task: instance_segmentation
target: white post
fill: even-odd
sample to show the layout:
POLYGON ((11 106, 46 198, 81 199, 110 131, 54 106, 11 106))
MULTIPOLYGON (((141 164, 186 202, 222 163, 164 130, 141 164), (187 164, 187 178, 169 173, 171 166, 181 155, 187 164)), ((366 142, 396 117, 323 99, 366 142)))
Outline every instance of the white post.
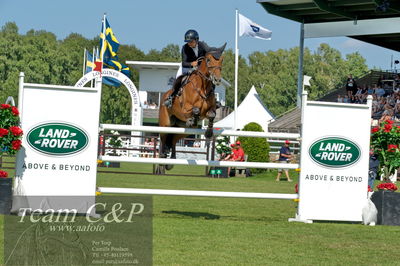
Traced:
MULTIPOLYGON (((19 77, 19 85, 18 102, 18 108, 20 113, 22 114, 23 98, 23 94, 24 80, 24 72, 20 72, 19 77)), ((22 121, 22 119, 22 115, 21 116, 20 116, 22 121)), ((21 124, 22 122, 21 120, 21 124)))
MULTIPOLYGON (((306 91, 304 91, 304 84, 303 87, 301 102, 301 126, 300 146, 300 156, 299 167, 301 172, 302 167, 302 163, 301 165, 302 159, 305 155, 306 157, 305 147, 303 147, 303 142, 304 122, 304 117, 305 109, 307 104, 308 92, 306 91)), ((301 197, 301 185, 300 174, 299 177, 298 186, 298 190, 299 200, 301 197)), ((298 206, 296 217, 297 219, 301 220, 299 207, 298 206)), ((291 219, 288 220, 291 221, 291 219)))
POLYGON ((235 20, 235 78, 234 91, 235 95, 234 96, 234 126, 233 130, 236 130, 237 128, 237 115, 238 95, 238 58, 239 54, 238 41, 238 9, 236 9, 235 20))

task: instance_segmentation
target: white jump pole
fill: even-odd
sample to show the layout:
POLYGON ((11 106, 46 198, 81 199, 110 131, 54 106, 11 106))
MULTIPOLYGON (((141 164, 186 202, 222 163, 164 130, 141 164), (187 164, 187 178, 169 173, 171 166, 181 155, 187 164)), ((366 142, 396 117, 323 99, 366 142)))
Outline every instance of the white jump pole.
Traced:
POLYGON ((118 188, 104 187, 100 187, 99 190, 103 193, 109 193, 132 194, 160 195, 171 196, 185 196, 208 197, 217 197, 240 198, 247 198, 270 199, 298 199, 298 194, 291 194, 269 193, 243 192, 235 192, 213 191, 203 191, 181 190, 175 190, 153 189, 129 188, 118 188))
MULTIPOLYGON (((149 126, 135 126, 127 125, 105 124, 100 124, 100 130, 102 130, 134 131, 148 132, 165 133, 177 134, 200 135, 204 135, 206 130, 202 129, 190 128, 165 127, 149 126)), ((241 131, 229 130, 219 129, 221 130, 214 129, 214 134, 224 136, 235 136, 254 137, 271 138, 294 139, 300 139, 300 134, 290 133, 261 132, 247 131, 241 131)))
POLYGON ((233 167, 259 168, 266 169, 273 169, 277 168, 288 169, 295 169, 299 168, 299 164, 290 164, 272 163, 250 162, 219 161, 196 160, 184 159, 178 159, 156 158, 128 157, 115 156, 99 156, 99 159, 103 161, 114 162, 122 162, 145 163, 151 164, 172 165, 183 165, 210 166, 233 167))

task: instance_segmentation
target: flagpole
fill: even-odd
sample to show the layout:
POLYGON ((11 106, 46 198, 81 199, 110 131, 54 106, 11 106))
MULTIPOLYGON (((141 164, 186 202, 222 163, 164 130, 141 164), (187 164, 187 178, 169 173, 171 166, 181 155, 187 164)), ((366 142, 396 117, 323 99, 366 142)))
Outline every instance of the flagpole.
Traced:
POLYGON ((106 32, 106 13, 104 13, 103 18, 102 25, 103 23, 103 30, 102 32, 103 36, 102 41, 102 45, 101 50, 99 55, 102 63, 102 67, 103 69, 103 65, 104 61, 103 59, 104 55, 104 52, 103 51, 107 50, 106 49, 104 45, 105 44, 106 32))
MULTIPOLYGON (((93 64, 95 64, 96 58, 95 51, 95 47, 93 47, 92 53, 93 51, 92 56, 92 60, 93 64)), ((91 86, 89 87, 93 88, 93 78, 91 81, 91 86)), ((92 66, 92 70, 93 72, 93 68, 92 66)))
POLYGON ((83 72, 82 76, 86 75, 85 74, 85 70, 86 60, 86 48, 84 48, 84 52, 83 65, 83 72))
POLYGON ((234 89, 235 93, 234 98, 234 130, 238 129, 237 128, 237 115, 238 95, 238 58, 239 54, 238 41, 238 9, 236 9, 235 18, 235 80, 234 89))
MULTIPOLYGON (((105 43, 105 39, 106 23, 106 13, 104 13, 102 23, 103 27, 102 32, 103 36, 102 41, 102 46, 100 52, 99 50, 99 55, 101 62, 101 69, 100 73, 102 72, 103 64, 103 58, 104 52, 103 54, 102 50, 105 50, 104 43, 105 43)), ((98 87, 100 87, 101 89, 102 83, 102 78, 100 74, 100 78, 96 79, 95 84, 96 89, 98 87)))

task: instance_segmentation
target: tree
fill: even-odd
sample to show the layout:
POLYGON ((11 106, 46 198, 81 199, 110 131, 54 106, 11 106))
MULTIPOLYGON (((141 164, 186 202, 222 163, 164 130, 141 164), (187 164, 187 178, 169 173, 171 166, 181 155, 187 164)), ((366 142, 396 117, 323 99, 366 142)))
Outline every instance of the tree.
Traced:
MULTIPOLYGON (((17 101, 18 89, 18 77, 20 72, 25 72, 26 82, 35 83, 70 85, 74 85, 82 75, 83 57, 83 48, 90 50, 94 47, 99 46, 99 38, 88 39, 77 33, 72 33, 63 40, 58 41, 53 33, 42 30, 30 30, 24 35, 19 34, 17 25, 13 22, 8 22, 1 27, 0 36, 0 102, 4 102, 8 96, 13 96, 17 101)), ((260 97, 274 115, 279 115, 296 106, 298 64, 299 48, 295 47, 290 49, 280 49, 276 51, 258 52, 253 52, 246 58, 239 56, 238 103, 242 101, 253 84, 259 93, 260 97)), ((368 71, 365 59, 358 52, 346 55, 344 59, 339 51, 326 44, 321 44, 316 51, 312 53, 307 47, 304 51, 304 74, 312 76, 311 87, 307 88, 310 99, 315 100, 329 92, 342 86, 348 74, 352 73, 355 77, 360 77, 368 71)), ((108 87, 103 85, 101 117, 102 121, 129 123, 130 119, 130 100, 129 94, 125 88, 108 87)), ((124 63, 128 60, 181 62, 180 46, 173 44, 169 44, 160 51, 152 49, 146 54, 135 46, 121 44, 118 52, 119 60, 124 63)), ((226 102, 229 107, 234 107, 234 84, 235 56, 233 50, 229 49, 224 52, 222 75, 231 85, 226 91, 226 102)), ((131 78, 137 87, 139 83, 138 72, 131 68, 131 78)))

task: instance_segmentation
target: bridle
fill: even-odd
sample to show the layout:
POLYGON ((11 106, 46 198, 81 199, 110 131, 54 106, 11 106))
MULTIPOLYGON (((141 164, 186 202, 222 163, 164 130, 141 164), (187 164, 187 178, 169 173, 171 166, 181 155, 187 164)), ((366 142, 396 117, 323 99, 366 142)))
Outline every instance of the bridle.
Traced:
POLYGON ((206 60, 206 65, 209 77, 208 77, 201 72, 199 70, 198 72, 200 75, 201 76, 205 79, 212 82, 215 85, 219 85, 219 83, 215 77, 215 76, 214 72, 218 69, 221 70, 222 68, 222 66, 210 66, 209 64, 210 60, 204 56, 197 58, 197 62, 201 61, 202 60, 206 60))

